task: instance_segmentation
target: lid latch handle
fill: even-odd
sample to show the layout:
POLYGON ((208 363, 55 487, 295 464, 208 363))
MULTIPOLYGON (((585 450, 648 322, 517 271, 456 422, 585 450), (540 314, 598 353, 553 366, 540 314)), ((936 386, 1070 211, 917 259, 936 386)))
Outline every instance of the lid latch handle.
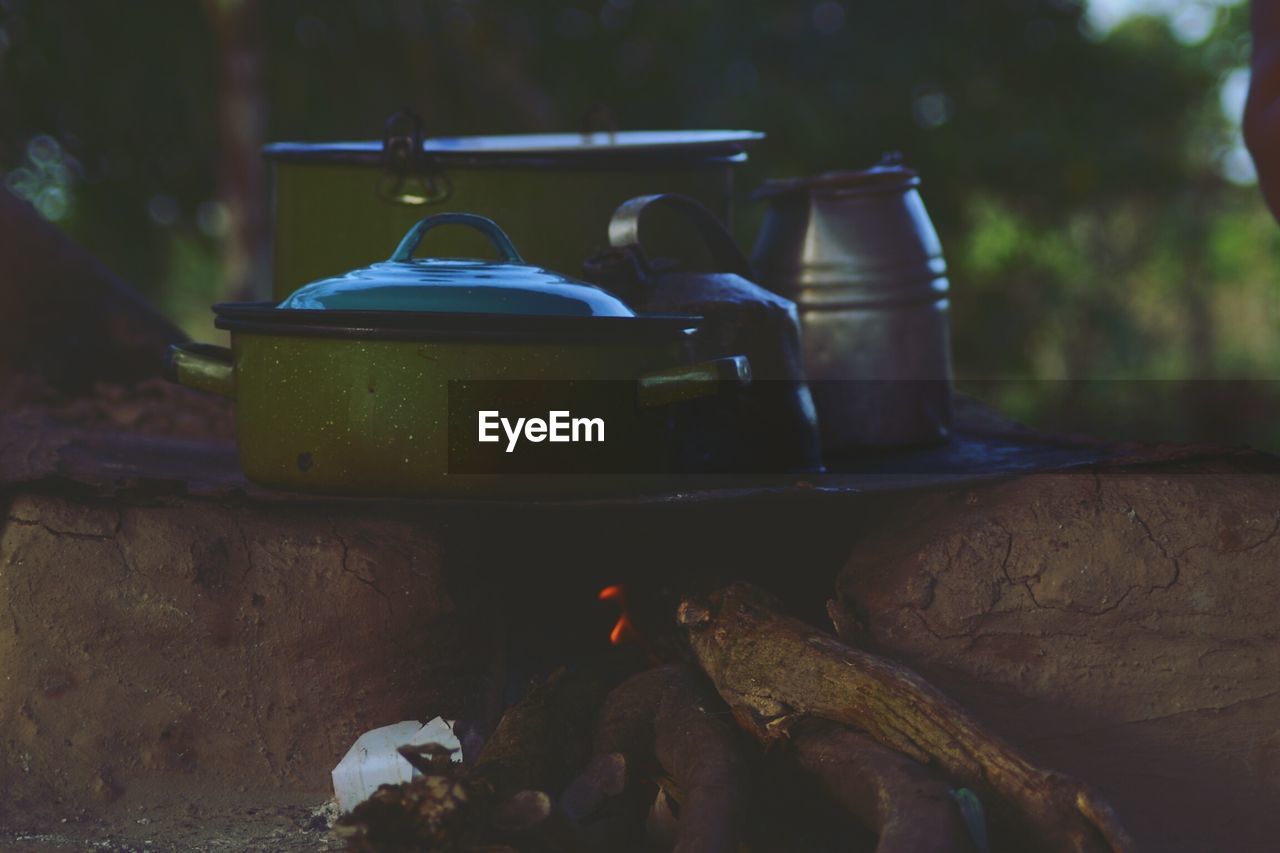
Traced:
POLYGON ((434 164, 424 151, 423 122, 417 114, 407 109, 392 115, 385 124, 382 155, 385 173, 378 185, 378 195, 387 201, 412 206, 437 203, 449 197, 452 187, 447 175, 434 164))

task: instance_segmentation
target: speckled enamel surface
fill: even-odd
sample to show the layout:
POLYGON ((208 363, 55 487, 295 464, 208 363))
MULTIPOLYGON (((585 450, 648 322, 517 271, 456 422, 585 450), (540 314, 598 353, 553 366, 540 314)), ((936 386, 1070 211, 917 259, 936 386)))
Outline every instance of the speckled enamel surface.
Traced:
POLYGON ((238 443, 241 464, 247 477, 264 485, 297 490, 371 494, 528 494, 574 488, 569 478, 522 476, 448 478, 448 380, 531 379, 634 379, 645 372, 677 366, 687 360, 681 341, 568 345, 335 339, 235 333, 231 341, 235 359, 238 443))

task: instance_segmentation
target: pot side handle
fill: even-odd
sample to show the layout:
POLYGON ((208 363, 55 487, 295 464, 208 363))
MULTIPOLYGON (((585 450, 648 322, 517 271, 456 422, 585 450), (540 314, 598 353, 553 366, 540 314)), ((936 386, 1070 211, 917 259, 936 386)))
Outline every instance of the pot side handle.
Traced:
POLYGON ((638 404, 644 408, 657 407, 716 395, 727 388, 741 388, 750 385, 752 378, 750 363, 746 356, 738 355, 710 360, 649 373, 642 376, 638 381, 638 404))
POLYGON ((166 351, 164 361, 164 374, 167 379, 187 387, 228 397, 234 397, 235 385, 232 351, 226 347, 199 343, 171 344, 166 351))

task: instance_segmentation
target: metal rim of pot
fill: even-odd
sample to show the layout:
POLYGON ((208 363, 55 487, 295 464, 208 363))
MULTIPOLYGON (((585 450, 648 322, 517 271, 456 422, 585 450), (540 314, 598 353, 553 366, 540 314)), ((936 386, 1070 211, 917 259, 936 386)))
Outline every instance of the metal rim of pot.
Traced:
POLYGON ((398 340, 481 340, 562 343, 602 342, 651 338, 678 338, 696 330, 702 318, 690 315, 642 315, 634 317, 552 317, 466 313, 413 313, 389 311, 278 310, 272 302, 219 304, 212 307, 216 314, 215 327, 230 331, 304 337, 359 338, 398 340))
POLYGON ((767 181, 751 194, 752 201, 766 200, 782 196, 815 193, 823 196, 842 197, 896 193, 920 186, 920 178, 916 171, 904 165, 900 152, 886 152, 878 163, 868 169, 831 171, 808 177, 773 179, 767 181))
POLYGON ((589 111, 580 134, 556 133, 426 137, 420 117, 407 110, 392 115, 387 121, 383 140, 324 142, 278 142, 265 145, 261 151, 266 160, 278 162, 347 164, 379 166, 396 173, 432 173, 447 167, 494 167, 621 168, 681 164, 735 163, 746 160, 745 147, 766 138, 762 132, 741 130, 619 131, 611 117, 605 130, 595 131, 591 123, 599 111, 589 111))

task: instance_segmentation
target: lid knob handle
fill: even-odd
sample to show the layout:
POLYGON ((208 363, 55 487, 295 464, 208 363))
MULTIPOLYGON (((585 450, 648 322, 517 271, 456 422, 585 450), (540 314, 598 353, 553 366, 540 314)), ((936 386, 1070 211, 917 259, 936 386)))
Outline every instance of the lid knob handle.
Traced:
POLYGON ((520 264, 525 262, 505 232, 491 219, 476 214, 460 213, 442 213, 424 218, 411 227, 399 244, 389 260, 393 261, 406 262, 411 260, 426 233, 433 228, 440 225, 455 224, 470 227, 483 233, 502 257, 504 262, 520 264))

